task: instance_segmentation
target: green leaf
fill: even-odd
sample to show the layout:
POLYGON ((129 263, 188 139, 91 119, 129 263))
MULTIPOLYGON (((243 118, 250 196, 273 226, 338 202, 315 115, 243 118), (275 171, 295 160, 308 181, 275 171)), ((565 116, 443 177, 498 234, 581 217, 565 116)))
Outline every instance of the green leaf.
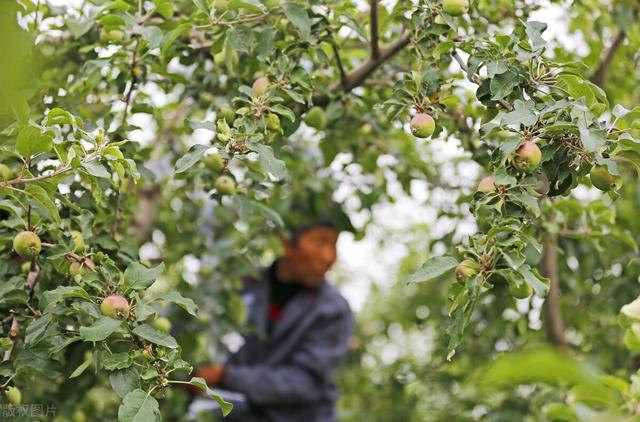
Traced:
POLYGON ((118 420, 121 422, 152 422, 161 420, 158 403, 155 398, 146 392, 140 389, 136 389, 127 394, 124 398, 118 410, 118 420))
POLYGON ((7 96, 7 100, 8 104, 14 115, 16 119, 19 123, 26 124, 29 122, 30 112, 30 108, 28 103, 25 98, 16 94, 7 96))
POLYGON ((104 340, 121 327, 123 321, 107 317, 101 317, 90 327, 80 327, 80 335, 84 341, 88 341, 95 342, 104 340))
POLYGON ((88 293, 80 286, 60 286, 52 290, 43 292, 40 304, 41 309, 48 309, 52 308, 62 301, 69 298, 81 298, 90 301, 91 299, 88 293))
POLYGON ((221 397, 213 392, 207 385, 205 379, 198 377, 193 377, 188 383, 199 388, 207 394, 211 398, 215 400, 219 405, 222 411, 223 416, 227 416, 233 408, 233 404, 226 401, 221 397))
POLYGON ((124 273, 124 282, 125 286, 131 289, 136 290, 146 289, 148 287, 164 272, 164 263, 161 263, 155 267, 151 268, 148 268, 138 262, 132 262, 126 269, 124 273))
POLYGON ((96 161, 92 161, 88 162, 83 162, 82 167, 91 175, 97 177, 103 178, 107 178, 107 179, 111 178, 111 173, 102 165, 96 161))
POLYGON ((549 288, 550 283, 549 279, 545 278, 540 275, 536 269, 530 269, 529 266, 524 266, 519 269, 520 274, 524 277, 525 281, 530 285, 538 296, 543 297, 547 295, 549 288))
POLYGON ((528 101, 516 100, 514 103, 514 110, 504 115, 501 122, 505 125, 515 125, 519 128, 521 125, 525 127, 533 126, 537 122, 538 118, 535 111, 535 103, 532 101, 528 101))
POLYGON ((79 366, 74 370, 72 374, 70 374, 68 378, 71 379, 81 375, 93 362, 93 355, 90 354, 86 360, 79 366))
POLYGON ((66 24, 74 38, 77 39, 81 37, 85 34, 90 30, 94 23, 94 19, 84 19, 66 18, 66 24))
POLYGON ((20 131, 17 137, 16 144, 16 150, 24 157, 30 157, 39 153, 43 153, 51 151, 53 144, 51 134, 42 134, 38 128, 31 126, 24 126, 20 131))
POLYGON ((456 267, 458 263, 456 259, 447 256, 441 257, 430 257, 415 273, 408 277, 406 281, 408 283, 423 282, 434 279, 442 275, 456 267))
POLYGON ((231 47, 239 52, 243 52, 250 53, 254 42, 254 32, 250 27, 243 25, 230 29, 227 33, 227 39, 231 47))
POLYGON ((265 13, 267 10, 265 6, 257 0, 229 0, 227 7, 230 10, 242 8, 246 10, 249 13, 265 13))
POLYGON ((104 368, 111 371, 131 367, 132 363, 131 359, 128 353, 124 352, 114 353, 110 355, 104 356, 102 360, 102 364, 104 368))
POLYGON ((119 370, 111 373, 109 376, 110 383, 113 389, 120 398, 123 398, 132 391, 140 387, 140 377, 137 371, 133 368, 126 368, 128 369, 119 370))
POLYGON ((171 291, 157 296, 157 299, 173 303, 179 306, 187 312, 193 316, 196 316, 198 309, 198 307, 192 299, 183 297, 181 294, 176 291, 171 291))
POLYGON ((25 188, 25 192, 39 204, 48 214, 52 219, 58 223, 61 223, 61 219, 57 207, 47 191, 42 187, 34 183, 28 183, 25 188))
POLYGON ((307 11, 301 7, 293 3, 286 3, 283 7, 284 12, 287 17, 301 32, 304 40, 307 40, 310 35, 311 29, 311 20, 308 15, 307 11))
POLYGON ((263 169, 277 179, 281 179, 286 173, 285 163, 274 156, 273 151, 270 146, 257 143, 248 143, 247 146, 258 153, 258 161, 263 169))
POLYGON ((491 100, 497 100, 502 99, 506 97, 511 94, 514 89, 519 85, 521 81, 521 77, 513 72, 509 71, 502 74, 498 74, 491 80, 490 84, 491 100))
POLYGON ((173 1, 171 0, 154 0, 154 2, 156 6, 156 11, 167 20, 172 18, 174 12, 173 7, 173 1))
POLYGON ((547 28, 547 24, 542 22, 530 21, 525 24, 526 32, 531 42, 532 47, 536 50, 540 47, 544 46, 547 42, 542 38, 542 34, 547 28))
POLYGON ((580 138, 586 150, 590 152, 594 152, 599 151, 601 147, 605 144, 607 138, 606 131, 599 129, 587 129, 581 121, 579 124, 580 138))
POLYGON ((156 344, 173 349, 178 347, 176 340, 171 336, 162 332, 147 324, 141 324, 131 331, 136 335, 152 343, 156 344))
POLYGON ((205 145, 198 144, 191 147, 189 151, 182 157, 177 160, 175 164, 175 173, 181 173, 187 170, 197 163, 204 154, 209 147, 205 145))

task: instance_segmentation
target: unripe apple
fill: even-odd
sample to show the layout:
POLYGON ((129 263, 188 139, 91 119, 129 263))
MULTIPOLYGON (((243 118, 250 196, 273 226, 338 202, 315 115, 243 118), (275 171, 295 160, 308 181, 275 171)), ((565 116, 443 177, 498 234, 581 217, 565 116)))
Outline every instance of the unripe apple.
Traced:
POLYGON ((32 258, 36 256, 40 253, 41 249, 41 241, 37 234, 32 231, 23 231, 16 236, 13 241, 13 248, 17 254, 24 258, 32 258))
POLYGON ((225 195, 232 195, 235 193, 236 185, 234 179, 229 176, 225 175, 218 177, 214 183, 214 187, 217 189, 220 194, 225 195))
POLYGON ((228 0, 215 0, 214 3, 215 10, 220 13, 221 13, 225 12, 228 8, 228 0))
POLYGON ((269 79, 265 76, 264 76, 255 80, 252 86, 252 90, 254 94, 254 95, 259 96, 263 95, 266 91, 269 85, 269 79))
POLYGON ((224 167, 224 159, 219 153, 216 153, 205 156, 203 160, 206 167, 216 172, 222 171, 224 167))
POLYGON ((220 109, 220 110, 218 114, 218 119, 223 119, 230 125, 233 123, 236 117, 236 114, 234 109, 230 107, 226 106, 225 106, 220 109))
POLYGON ((478 191, 483 193, 486 194, 494 193, 496 190, 495 181, 495 177, 493 176, 485 176, 480 182, 477 189, 478 191))
POLYGON ((70 231, 74 244, 74 252, 79 253, 85 252, 84 251, 86 247, 86 246, 81 232, 74 230, 70 231))
POLYGON ((605 166, 594 166, 590 172, 590 178, 593 185, 600 190, 606 192, 611 190, 615 185, 615 181, 612 175, 610 174, 605 166))
POLYGON ((515 282, 509 285, 509 291, 512 296, 518 299, 525 299, 531 296, 533 293, 532 287, 528 283, 523 281, 520 286, 516 286, 515 282))
POLYGON ((267 116, 267 128, 272 131, 281 133, 283 131, 282 130, 279 117, 275 114, 271 113, 267 116))
POLYGON ((21 264, 21 269, 22 273, 26 274, 29 273, 31 267, 31 263, 30 261, 26 261, 21 264))
POLYGON ((117 29, 112 29, 108 30, 103 28, 100 32, 100 40, 105 43, 116 42, 122 41, 125 37, 125 33, 121 30, 117 29))
POLYGON ((0 177, 1 179, 6 181, 7 180, 10 178, 10 169, 7 165, 3 164, 0 164, 0 177))
POLYGON ((5 395, 6 397, 9 402, 10 403, 14 406, 18 406, 20 405, 22 401, 22 397, 21 392, 17 387, 13 386, 6 388, 5 395))
POLYGON ((323 129, 327 122, 326 114, 322 108, 314 106, 306 114, 304 120, 307 125, 314 128, 319 129, 323 129))
POLYGON ((518 170, 526 172, 531 172, 536 169, 539 165, 542 157, 541 152, 539 148, 536 144, 532 142, 527 140, 520 146, 516 152, 516 156, 513 160, 513 164, 518 170))
POLYGON ((103 315, 111 317, 115 317, 126 318, 129 316, 130 307, 127 301, 123 296, 115 295, 112 295, 105 297, 100 306, 100 309, 103 315))
POLYGON ((169 333, 172 325, 169 319, 163 316, 159 316, 152 323, 153 327, 167 334, 169 333))
POLYGON ((85 266, 80 263, 76 261, 74 261, 70 263, 69 270, 69 274, 75 277, 76 275, 80 275, 81 276, 87 273, 87 269, 85 266))
POLYGON ((425 113, 417 113, 412 119, 410 123, 411 131, 414 136, 421 138, 425 138, 430 137, 433 133, 435 129, 435 122, 433 118, 429 115, 425 113))
POLYGON ((480 267, 476 262, 470 259, 465 259, 456 266, 455 271, 455 275, 457 280, 462 281, 466 281, 470 277, 477 274, 480 267))
POLYGON ((443 11, 448 14, 454 16, 459 16, 467 12, 469 5, 467 0, 443 0, 443 11))
POLYGON ((79 409, 76 409, 73 414, 72 417, 72 422, 86 422, 87 418, 86 419, 86 415, 83 410, 79 409))

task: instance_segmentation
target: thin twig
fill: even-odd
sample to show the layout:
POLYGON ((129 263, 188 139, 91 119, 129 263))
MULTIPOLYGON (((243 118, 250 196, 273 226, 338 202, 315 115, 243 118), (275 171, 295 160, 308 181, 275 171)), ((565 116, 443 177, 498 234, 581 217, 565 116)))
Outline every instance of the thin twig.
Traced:
MULTIPOLYGON (((380 51, 379 59, 369 59, 349 72, 346 76, 346 83, 344 84, 340 81, 333 84, 330 88, 330 92, 335 93, 341 91, 347 93, 356 87, 361 85, 370 75, 392 57, 399 52, 410 43, 410 32, 405 32, 386 48, 380 51)), ((313 104, 321 106, 327 105, 330 101, 329 95, 319 95, 313 97, 313 104)))
POLYGON ((609 48, 604 51, 602 56, 598 67, 590 79, 591 82, 600 87, 602 87, 605 85, 608 68, 612 61, 614 56, 624 40, 626 33, 623 29, 620 29, 617 34, 609 48))
POLYGON ((370 14, 371 50, 371 55, 374 60, 378 59, 380 55, 378 35, 378 7, 377 0, 370 0, 370 14))
POLYGON ((330 42, 336 60, 337 66, 339 71, 341 84, 343 89, 347 89, 347 76, 345 72, 339 52, 337 46, 332 42, 330 42))

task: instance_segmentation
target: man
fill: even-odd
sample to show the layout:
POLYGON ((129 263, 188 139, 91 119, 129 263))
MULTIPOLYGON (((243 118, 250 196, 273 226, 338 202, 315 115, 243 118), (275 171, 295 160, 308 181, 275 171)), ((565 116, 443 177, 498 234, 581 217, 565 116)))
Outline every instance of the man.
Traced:
POLYGON ((262 273, 260 280, 245 280, 244 298, 249 308, 248 324, 258 330, 255 335, 246 336, 245 343, 237 353, 232 355, 225 366, 208 366, 197 371, 196 375, 206 378, 208 385, 245 394, 248 400, 248 406, 237 406, 226 419, 236 421, 263 421, 284 422, 288 421, 323 422, 336 421, 335 404, 337 400, 337 390, 333 380, 334 375, 347 350, 354 323, 352 314, 347 302, 336 289, 324 280, 325 274, 336 260, 336 244, 339 232, 335 225, 327 220, 318 220, 294 232, 289 238, 281 237, 284 254, 262 273))

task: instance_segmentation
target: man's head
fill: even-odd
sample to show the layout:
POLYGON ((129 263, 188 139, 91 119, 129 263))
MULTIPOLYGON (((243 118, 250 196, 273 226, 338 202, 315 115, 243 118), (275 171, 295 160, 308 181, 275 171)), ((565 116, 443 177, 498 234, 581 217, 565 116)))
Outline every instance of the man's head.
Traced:
POLYGON ((316 287, 324 278, 325 274, 336 261, 337 253, 336 247, 339 231, 330 221, 318 221, 295 231, 287 238, 281 237, 284 253, 278 270, 279 276, 284 281, 297 281, 308 287, 316 287))

